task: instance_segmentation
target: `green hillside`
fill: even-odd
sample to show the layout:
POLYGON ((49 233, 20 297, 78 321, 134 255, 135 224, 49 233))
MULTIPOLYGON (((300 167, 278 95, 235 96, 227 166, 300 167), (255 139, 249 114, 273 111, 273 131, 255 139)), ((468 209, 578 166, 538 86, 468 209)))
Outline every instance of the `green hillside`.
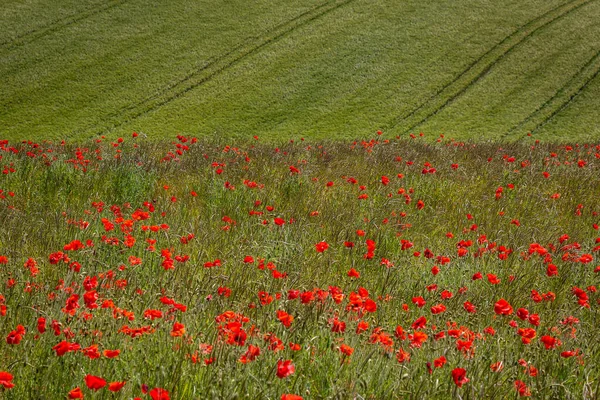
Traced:
POLYGON ((389 136, 421 131, 432 137, 442 134, 459 139, 485 139, 518 140, 531 131, 535 137, 557 141, 590 140, 600 137, 600 23, 600 0, 508 0, 496 3, 486 0, 427 1, 359 0, 183 1, 150 2, 139 0, 78 1, 4 0, 0 12, 0 139, 85 139, 99 135, 119 136, 137 131, 152 137, 171 137, 177 133, 239 137, 259 136, 266 139, 280 137, 361 138, 381 128, 389 136))

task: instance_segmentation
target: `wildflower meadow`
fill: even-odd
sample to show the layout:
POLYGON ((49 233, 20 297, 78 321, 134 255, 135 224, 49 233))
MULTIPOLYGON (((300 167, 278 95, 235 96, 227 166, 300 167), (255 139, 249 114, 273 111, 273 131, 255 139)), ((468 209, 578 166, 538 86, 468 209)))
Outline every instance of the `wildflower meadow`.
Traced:
POLYGON ((83 142, 0 140, 0 398, 11 399, 450 399, 513 398, 592 399, 600 397, 600 259, 600 144, 552 144, 529 137, 517 143, 465 142, 415 135, 394 136, 378 131, 365 140, 333 142, 313 139, 263 142, 259 137, 231 140, 182 136, 150 142, 141 134, 83 142))

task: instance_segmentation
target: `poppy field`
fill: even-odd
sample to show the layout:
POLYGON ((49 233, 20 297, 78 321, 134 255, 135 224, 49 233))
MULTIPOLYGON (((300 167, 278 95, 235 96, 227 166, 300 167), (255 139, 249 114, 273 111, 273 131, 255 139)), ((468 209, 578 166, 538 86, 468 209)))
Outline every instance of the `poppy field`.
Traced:
POLYGON ((520 398, 597 398, 600 390, 599 308, 600 246, 600 144, 546 144, 532 140, 515 144, 465 143, 442 138, 431 141, 417 135, 389 138, 379 132, 367 141, 315 142, 302 139, 276 145, 256 138, 235 143, 179 136, 172 141, 150 142, 137 133, 114 141, 100 139, 84 144, 0 141, 0 397, 8 399, 38 398, 255 399, 520 398))

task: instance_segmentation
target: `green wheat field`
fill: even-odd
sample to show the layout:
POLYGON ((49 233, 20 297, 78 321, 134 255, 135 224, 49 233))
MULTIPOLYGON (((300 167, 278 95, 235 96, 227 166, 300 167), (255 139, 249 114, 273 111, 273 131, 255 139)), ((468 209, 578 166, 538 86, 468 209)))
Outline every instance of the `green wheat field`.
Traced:
POLYGON ((593 0, 557 1, 366 1, 362 0, 190 1, 149 2, 138 0, 87 1, 5 0, 0 9, 0 136, 11 139, 85 139, 105 134, 116 137, 139 130, 153 138, 172 137, 179 133, 206 136, 283 138, 293 137, 332 138, 362 137, 380 128, 393 136, 413 132, 441 133, 457 139, 479 138, 514 141, 531 132, 543 140, 590 140, 600 135, 597 117, 600 99, 600 23, 600 3, 593 0))

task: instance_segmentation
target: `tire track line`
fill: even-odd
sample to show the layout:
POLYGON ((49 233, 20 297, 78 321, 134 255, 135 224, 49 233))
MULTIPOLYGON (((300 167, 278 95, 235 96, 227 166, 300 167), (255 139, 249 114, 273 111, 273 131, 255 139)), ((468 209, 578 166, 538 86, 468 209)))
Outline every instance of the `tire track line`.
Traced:
POLYGON ((23 33, 6 41, 0 43, 0 51, 9 51, 21 46, 42 38, 47 35, 91 17, 128 2, 130 0, 112 0, 78 13, 73 14, 57 20, 48 24, 23 33))
POLYGON ((578 9, 596 0, 574 0, 558 6, 535 18, 520 27, 494 46, 472 63, 452 81, 445 85, 432 96, 409 113, 397 118, 390 124, 389 129, 401 124, 406 126, 401 133, 406 133, 422 124, 441 111, 463 94, 476 83, 489 73, 492 68, 511 53, 517 47, 542 29, 554 23, 578 9))
POLYGON ((567 107, 575 97, 577 97, 600 72, 600 49, 562 86, 549 98, 526 117, 503 134, 501 137, 503 139, 519 131, 525 131, 533 133, 547 123, 557 114, 567 107), (550 109, 549 114, 544 112, 550 109))
POLYGON ((561 112, 570 105, 573 100, 582 93, 591 82, 600 75, 600 68, 573 94, 557 109, 543 121, 536 126, 532 131, 532 134, 538 130, 547 123, 555 116, 561 112))
MULTIPOLYGON (((275 43, 287 35, 356 0, 345 0, 339 1, 331 0, 301 14, 235 47, 231 50, 175 82, 157 94, 149 97, 131 106, 126 107, 116 115, 112 114, 115 118, 100 129, 92 128, 95 135, 99 135, 123 125, 160 108, 181 97, 200 86, 210 81, 222 73, 271 44, 275 43)), ((89 133, 90 129, 83 131, 89 133)))
MULTIPOLYGON (((236 52, 240 52, 253 41, 260 40, 260 34, 247 39, 230 50, 220 55, 211 57, 207 62, 193 70, 181 78, 158 89, 152 94, 139 101, 124 107, 117 111, 107 115, 109 118, 118 117, 128 111, 136 108, 150 102, 158 97, 163 95, 170 90, 191 80, 199 74, 213 67, 219 63, 236 54, 236 52)), ((308 14, 316 11, 334 2, 334 0, 329 0, 289 20, 279 24, 274 27, 263 32, 262 36, 275 32, 297 21, 308 14)))

